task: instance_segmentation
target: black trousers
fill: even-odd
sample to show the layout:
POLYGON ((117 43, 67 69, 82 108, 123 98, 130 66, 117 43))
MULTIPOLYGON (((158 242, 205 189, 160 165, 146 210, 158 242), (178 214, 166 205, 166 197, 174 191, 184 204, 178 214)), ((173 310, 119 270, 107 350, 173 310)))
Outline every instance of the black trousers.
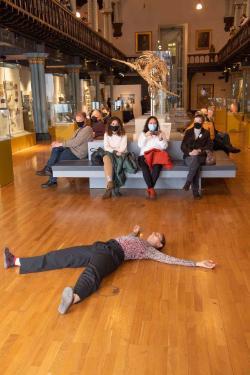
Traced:
POLYGON ((115 240, 111 240, 106 242, 96 242, 92 245, 72 247, 59 250, 52 251, 43 255, 25 258, 20 258, 20 273, 22 274, 67 268, 71 268, 86 267, 78 279, 74 287, 74 291, 80 298, 82 300, 97 290, 103 278, 118 268, 124 262, 124 253, 119 243, 115 240))
POLYGON ((192 189, 194 193, 198 193, 199 189, 199 180, 201 167, 205 162, 206 158, 207 157, 198 155, 196 156, 188 156, 184 158, 184 163, 189 167, 189 171, 187 177, 187 182, 190 182, 192 185, 192 189))
POLYGON ((138 163, 142 171, 144 179, 148 187, 149 188, 153 188, 155 185, 162 169, 162 165, 158 164, 154 164, 152 170, 152 172, 150 169, 148 165, 145 160, 144 156, 142 155, 138 157, 138 163))

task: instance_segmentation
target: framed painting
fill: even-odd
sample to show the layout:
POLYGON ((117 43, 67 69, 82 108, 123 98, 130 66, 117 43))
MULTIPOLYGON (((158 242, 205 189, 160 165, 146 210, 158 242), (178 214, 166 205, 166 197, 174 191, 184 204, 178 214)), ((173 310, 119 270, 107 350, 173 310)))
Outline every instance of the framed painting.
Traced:
POLYGON ((135 47, 136 53, 140 53, 144 51, 151 50, 152 48, 152 32, 136 32, 135 35, 135 47))
POLYGON ((209 50, 211 45, 211 39, 212 31, 210 30, 196 30, 195 42, 195 46, 196 50, 209 50))
POLYGON ((209 99, 214 97, 214 84, 198 84, 197 87, 197 109, 200 109, 207 106, 209 103, 209 99))

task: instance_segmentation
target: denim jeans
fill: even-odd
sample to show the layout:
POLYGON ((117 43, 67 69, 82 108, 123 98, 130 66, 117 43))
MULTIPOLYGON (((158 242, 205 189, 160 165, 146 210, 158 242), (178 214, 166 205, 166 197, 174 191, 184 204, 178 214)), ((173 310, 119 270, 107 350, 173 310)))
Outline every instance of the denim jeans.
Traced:
MULTIPOLYGON (((69 148, 67 148, 60 146, 61 147, 56 147, 52 148, 51 154, 49 159, 47 163, 47 167, 50 168, 55 164, 60 161, 67 160, 78 160, 78 158, 73 154, 69 148)), ((51 182, 56 182, 58 178, 51 176, 50 179, 51 182)))

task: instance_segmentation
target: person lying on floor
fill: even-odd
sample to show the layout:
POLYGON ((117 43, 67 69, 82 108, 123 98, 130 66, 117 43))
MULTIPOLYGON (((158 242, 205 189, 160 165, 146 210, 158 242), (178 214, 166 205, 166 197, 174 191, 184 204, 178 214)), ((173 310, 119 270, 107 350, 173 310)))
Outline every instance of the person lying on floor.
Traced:
POLYGON ((162 250, 165 244, 165 239, 164 235, 158 232, 152 232, 146 240, 140 239, 140 226, 136 225, 131 234, 112 239, 106 242, 96 242, 90 245, 83 245, 50 252, 42 255, 31 257, 15 257, 8 248, 4 248, 4 268, 20 267, 20 274, 24 274, 66 268, 71 268, 86 267, 78 279, 74 287, 67 287, 63 290, 61 302, 58 308, 59 314, 65 314, 72 305, 82 301, 98 289, 103 278, 118 268, 124 261, 140 259, 149 259, 164 263, 193 267, 202 267, 211 269, 215 267, 215 263, 211 260, 194 261, 177 258, 163 253, 162 250))

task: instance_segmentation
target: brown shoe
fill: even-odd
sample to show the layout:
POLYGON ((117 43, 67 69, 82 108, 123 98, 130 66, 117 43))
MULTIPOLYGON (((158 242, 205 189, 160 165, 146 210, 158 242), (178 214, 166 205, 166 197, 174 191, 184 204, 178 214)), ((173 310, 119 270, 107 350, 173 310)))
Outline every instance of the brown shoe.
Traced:
POLYGON ((107 189, 112 190, 114 187, 114 182, 113 181, 109 181, 107 184, 107 189))
POLYGON ((107 188, 105 191, 105 192, 102 197, 102 199, 108 199, 112 197, 112 190, 107 188))

